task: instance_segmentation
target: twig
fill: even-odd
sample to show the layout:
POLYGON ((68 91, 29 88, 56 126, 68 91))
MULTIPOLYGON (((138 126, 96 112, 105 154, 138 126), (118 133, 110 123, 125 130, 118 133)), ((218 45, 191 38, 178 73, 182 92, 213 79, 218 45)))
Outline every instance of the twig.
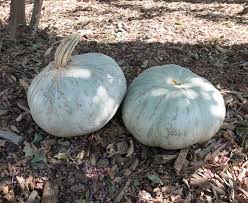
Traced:
POLYGON ((6 131, 4 131, 0 130, 0 138, 3 139, 4 139, 16 145, 18 145, 22 144, 22 143, 24 140, 24 138, 12 132, 6 131))
POLYGON ((121 200, 124 194, 126 189, 128 188, 131 181, 131 179, 128 179, 126 183, 120 190, 114 200, 114 203, 119 203, 121 200))

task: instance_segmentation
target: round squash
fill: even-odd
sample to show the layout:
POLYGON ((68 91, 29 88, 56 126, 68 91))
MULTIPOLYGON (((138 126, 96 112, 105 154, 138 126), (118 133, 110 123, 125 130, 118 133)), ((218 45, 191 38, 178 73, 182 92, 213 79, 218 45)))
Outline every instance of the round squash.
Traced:
POLYGON ((136 78, 134 80, 129 87, 123 103, 122 112, 122 117, 125 125, 129 132, 140 142, 145 145, 167 149, 178 149, 188 147, 196 143, 202 142, 207 140, 214 136, 219 129, 224 119, 226 110, 223 98, 221 94, 210 82, 194 73, 188 69, 180 66, 171 64, 171 65, 158 66, 147 69, 136 78))
POLYGON ((27 97, 29 107, 34 121, 43 129, 50 134, 57 136, 66 137, 88 134, 101 128, 114 116, 126 92, 126 80, 121 69, 113 59, 103 54, 97 53, 90 53, 79 55, 70 56, 72 52, 79 40, 78 35, 73 34, 63 40, 56 50, 55 55, 55 60, 52 62, 34 78, 28 90, 27 97))

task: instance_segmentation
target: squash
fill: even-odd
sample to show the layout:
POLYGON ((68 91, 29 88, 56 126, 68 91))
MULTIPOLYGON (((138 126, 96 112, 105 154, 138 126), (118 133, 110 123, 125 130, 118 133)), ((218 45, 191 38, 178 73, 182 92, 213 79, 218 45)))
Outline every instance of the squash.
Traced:
POLYGON ((75 33, 64 39, 57 48, 55 54, 55 60, 47 65, 33 80, 28 90, 27 96, 28 104, 30 108, 31 114, 35 122, 45 131, 55 136, 66 137, 88 134, 102 128, 115 114, 126 92, 126 80, 121 69, 115 61, 110 57, 100 53, 89 53, 71 56, 71 54, 79 40, 79 36, 75 33))
POLYGON ((140 142, 145 145, 172 150, 188 147, 196 143, 203 142, 213 137, 220 127, 224 119, 226 110, 223 98, 221 94, 210 82, 187 69, 177 65, 172 64, 149 68, 139 75, 131 84, 124 99, 122 109, 122 116, 124 124, 130 133, 140 142))

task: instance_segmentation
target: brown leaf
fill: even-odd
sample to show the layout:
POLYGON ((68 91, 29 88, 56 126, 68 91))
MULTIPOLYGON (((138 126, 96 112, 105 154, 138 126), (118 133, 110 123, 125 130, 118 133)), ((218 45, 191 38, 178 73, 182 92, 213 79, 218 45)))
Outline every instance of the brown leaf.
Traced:
POLYGON ((158 154, 154 156, 153 163, 154 164, 162 165, 168 163, 168 162, 173 160, 177 158, 178 154, 178 153, 170 155, 162 154, 158 154))
POLYGON ((194 187, 197 186, 202 186, 207 183, 208 179, 207 177, 199 175, 200 174, 193 174, 190 178, 189 185, 194 187))
POLYGON ((177 174, 179 174, 179 173, 181 170, 183 166, 186 162, 186 158, 189 151, 189 148, 183 148, 185 149, 181 149, 179 154, 175 162, 174 163, 174 168, 177 174))
POLYGON ((25 179, 21 176, 16 176, 16 179, 22 191, 25 191, 26 187, 27 189, 25 179))
POLYGON ((210 184, 210 185, 213 191, 215 191, 219 194, 222 195, 226 195, 226 192, 220 188, 218 188, 218 187, 211 183, 210 184))
POLYGON ((118 166, 116 165, 118 164, 114 165, 107 171, 110 178, 113 179, 115 178, 115 173, 118 166))

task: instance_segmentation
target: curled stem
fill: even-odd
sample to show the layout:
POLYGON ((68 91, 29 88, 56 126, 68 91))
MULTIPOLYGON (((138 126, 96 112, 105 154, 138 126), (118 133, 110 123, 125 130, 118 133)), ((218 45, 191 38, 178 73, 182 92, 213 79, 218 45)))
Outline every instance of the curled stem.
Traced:
POLYGON ((79 40, 79 35, 75 33, 72 34, 64 39, 62 41, 57 48, 55 54, 55 61, 54 59, 55 64, 55 68, 62 68, 66 66, 71 57, 71 55, 76 45, 78 44, 79 40))

